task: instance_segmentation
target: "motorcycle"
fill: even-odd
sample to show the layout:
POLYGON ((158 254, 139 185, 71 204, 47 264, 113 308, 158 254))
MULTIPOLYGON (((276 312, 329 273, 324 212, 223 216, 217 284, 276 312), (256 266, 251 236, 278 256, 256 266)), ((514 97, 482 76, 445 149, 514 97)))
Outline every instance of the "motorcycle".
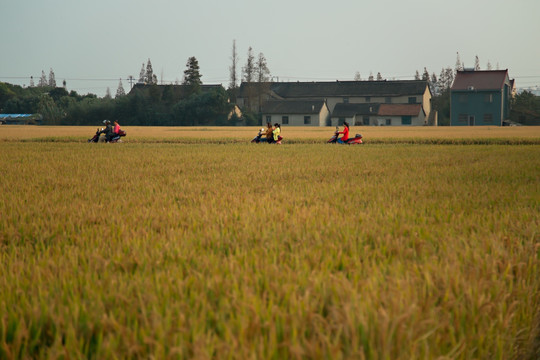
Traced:
MULTIPOLYGON (((266 133, 266 130, 263 128, 261 128, 258 133, 251 141, 251 143, 268 143, 267 139, 265 137, 261 137, 266 133)), ((283 137, 279 136, 277 141, 273 141, 269 143, 281 144, 281 142, 283 139, 283 137)))
POLYGON ((349 137, 349 139, 345 142, 341 142, 343 143, 338 142, 339 131, 339 127, 336 127, 336 130, 334 134, 327 142, 328 143, 346 144, 350 145, 359 144, 363 144, 362 136, 361 134, 357 134, 353 137, 349 137))
POLYGON ((97 130, 93 137, 89 139, 88 140, 89 143, 93 143, 104 142, 113 143, 122 142, 121 137, 124 137, 128 134, 126 132, 120 129, 118 133, 114 135, 111 139, 107 141, 105 137, 100 137, 100 133, 105 129, 103 128, 97 128, 97 130))
POLYGON ((263 128, 261 128, 258 133, 251 141, 251 143, 254 143, 267 142, 267 139, 262 137, 265 133, 265 129, 263 128))

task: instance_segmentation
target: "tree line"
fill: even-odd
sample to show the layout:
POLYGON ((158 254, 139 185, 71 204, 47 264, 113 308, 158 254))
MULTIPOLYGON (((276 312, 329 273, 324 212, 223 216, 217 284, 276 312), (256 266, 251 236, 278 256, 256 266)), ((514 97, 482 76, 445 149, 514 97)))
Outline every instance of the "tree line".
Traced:
POLYGON ((48 81, 40 81, 39 85, 24 88, 6 83, 0 83, 0 113, 38 113, 42 115, 44 124, 53 125, 97 125, 104 119, 118 120, 122 125, 168 125, 172 126, 195 125, 236 125, 240 120, 233 111, 233 106, 229 101, 229 93, 221 86, 214 86, 206 90, 202 89, 200 69, 196 57, 190 57, 187 62, 182 84, 158 86, 156 77, 153 73, 150 58, 136 86, 126 95, 121 80, 114 99, 110 94, 109 88, 102 99, 93 94, 81 95, 74 91, 68 92, 64 82, 64 87, 56 87, 52 75, 48 81))
MULTIPOLYGON (((272 78, 266 58, 261 51, 256 57, 252 47, 248 48, 245 65, 239 70, 239 59, 235 39, 232 46, 229 82, 227 91, 221 86, 204 87, 201 80, 202 76, 197 59, 193 56, 187 60, 182 82, 177 80, 171 85, 158 85, 158 78, 153 72, 151 60, 143 63, 135 86, 126 95, 121 78, 114 99, 108 87, 104 98, 98 98, 95 94, 80 95, 74 91, 67 92, 65 79, 62 87, 57 87, 54 72, 51 67, 48 80, 43 70, 36 87, 32 76, 29 87, 24 88, 6 83, 0 83, 0 113, 38 113, 42 115, 44 124, 57 125, 94 125, 105 119, 114 119, 125 125, 157 125, 180 126, 211 125, 255 125, 260 123, 262 99, 272 78), (239 82, 246 83, 247 98, 256 100, 257 104, 246 104, 241 119, 233 111, 239 88, 239 82)), ((435 73, 430 74, 426 67, 421 74, 417 69, 414 79, 427 81, 433 94, 432 106, 438 113, 438 125, 450 125, 450 88, 457 72, 465 68, 458 52, 455 67, 442 68, 438 78, 435 73)), ((515 98, 511 106, 523 113, 537 108, 538 97, 526 93, 515 98)), ((379 71, 375 78, 371 72, 368 81, 385 80, 379 71)), ((474 69, 480 70, 479 59, 476 55, 474 69)), ((355 73, 354 80, 358 81, 362 80, 359 72, 355 73)), ((491 64, 488 60, 487 69, 492 70, 491 64)), ((517 121, 517 114, 510 114, 517 121)), ((131 82, 136 80, 130 77, 131 82)))

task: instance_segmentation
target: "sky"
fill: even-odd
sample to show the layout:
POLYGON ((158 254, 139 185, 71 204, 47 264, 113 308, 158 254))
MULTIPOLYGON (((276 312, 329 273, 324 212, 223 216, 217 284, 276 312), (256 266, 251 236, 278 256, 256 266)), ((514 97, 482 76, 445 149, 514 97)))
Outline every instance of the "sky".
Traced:
POLYGON ((0 0, 0 81, 25 86, 29 85, 31 75, 37 85, 43 70, 47 76, 52 67, 58 87, 65 79, 68 92, 74 90, 81 94, 92 93, 103 97, 108 87, 114 97, 121 78, 124 90, 129 91, 128 75, 138 78, 142 66, 150 59, 159 83, 171 83, 182 80, 188 58, 194 56, 198 60, 203 83, 229 85, 233 41, 236 41, 239 78, 247 57, 248 48, 252 47, 254 55, 264 54, 274 81, 320 81, 353 80, 357 71, 363 80, 380 72, 384 79, 412 80, 416 71, 440 74, 442 68, 455 67, 457 52, 466 67, 473 67, 477 55, 482 69, 486 69, 488 60, 494 68, 508 69, 518 88, 540 87, 540 0, 292 0, 91 0, 0 0))

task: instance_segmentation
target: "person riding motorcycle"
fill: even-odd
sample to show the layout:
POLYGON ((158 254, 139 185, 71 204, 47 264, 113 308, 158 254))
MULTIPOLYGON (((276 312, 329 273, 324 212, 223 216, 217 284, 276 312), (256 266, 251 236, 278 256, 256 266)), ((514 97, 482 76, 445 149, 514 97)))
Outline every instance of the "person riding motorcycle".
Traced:
POLYGON ((119 124, 117 120, 115 120, 114 123, 114 130, 113 128, 114 135, 120 135, 121 129, 119 124))
POLYGON ((349 138, 349 124, 345 121, 343 125, 344 125, 344 130, 340 132, 339 131, 336 133, 340 134, 343 134, 343 136, 336 140, 340 143, 346 143, 349 138))
POLYGON ((105 138, 106 142, 108 142, 112 139, 115 134, 114 133, 113 128, 110 121, 108 120, 104 120, 103 123, 107 126, 98 133, 101 134, 105 134, 105 138))
POLYGON ((267 128, 265 132, 265 139, 260 139, 263 141, 267 141, 265 142, 271 143, 273 139, 273 130, 272 126, 270 122, 267 122, 267 128))
POLYGON ((273 141, 274 143, 281 144, 280 134, 281 130, 280 125, 279 123, 275 123, 274 126, 274 128, 272 132, 273 134, 273 141))

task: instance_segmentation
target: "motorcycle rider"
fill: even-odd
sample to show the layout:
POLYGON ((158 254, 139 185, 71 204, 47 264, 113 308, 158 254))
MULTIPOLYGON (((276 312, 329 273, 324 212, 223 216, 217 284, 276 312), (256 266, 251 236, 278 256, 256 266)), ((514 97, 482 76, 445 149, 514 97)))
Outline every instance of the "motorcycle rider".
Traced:
POLYGON ((114 129, 113 131, 115 135, 119 135, 120 134, 120 130, 121 130, 120 126, 117 120, 115 120, 114 123, 114 129))
POLYGON ((345 120, 344 123, 344 130, 340 132, 339 131, 336 133, 340 134, 344 134, 343 135, 342 137, 337 139, 338 143, 346 143, 349 138, 349 125, 345 120))
POLYGON ((267 122, 267 128, 265 134, 265 139, 261 138, 261 141, 265 141, 269 143, 271 143, 273 139, 273 130, 272 126, 270 122, 267 122))
POLYGON ((275 123, 274 126, 274 130, 272 131, 273 135, 273 142, 278 143, 276 144, 281 144, 280 133, 281 132, 280 125, 279 123, 275 123))
POLYGON ((108 120, 104 120, 103 123, 107 126, 98 133, 100 134, 104 133, 106 142, 109 142, 113 137, 115 135, 113 131, 113 128, 110 121, 108 120))

